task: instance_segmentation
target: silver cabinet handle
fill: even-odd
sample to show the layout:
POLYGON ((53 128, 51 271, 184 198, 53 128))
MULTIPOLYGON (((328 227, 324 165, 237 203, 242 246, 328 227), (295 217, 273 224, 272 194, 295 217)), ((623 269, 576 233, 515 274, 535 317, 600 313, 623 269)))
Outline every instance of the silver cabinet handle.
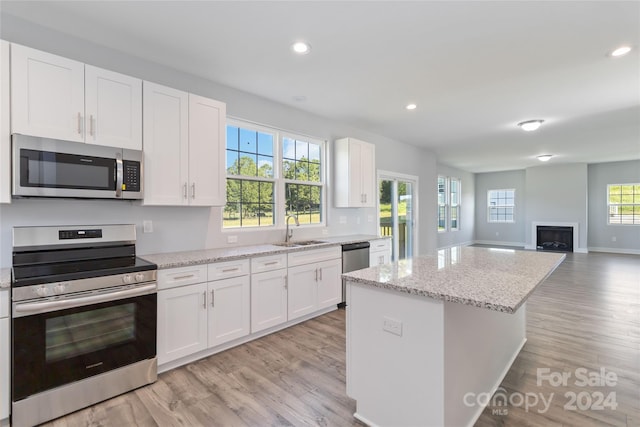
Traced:
POLYGON ((211 305, 212 309, 215 305, 214 303, 215 299, 215 293, 214 295, 215 290, 211 290, 211 305))
POLYGON ((287 289, 288 289, 288 275, 285 275, 284 278, 284 283, 285 281, 284 288, 287 289))
POLYGON ((90 136, 94 137, 95 140, 95 132, 94 125, 95 127, 94 120, 94 116, 92 115, 90 115, 89 122, 89 132, 90 136))
POLYGON ((181 280, 190 278, 195 277, 195 274, 189 274, 187 275, 177 276, 172 279, 174 280, 181 280))
POLYGON ((206 291, 204 291, 203 294, 203 308, 206 309, 207 297, 206 291))
POLYGON ((318 269, 316 269, 315 272, 315 280, 317 283, 318 279, 318 269))
POLYGON ((319 272, 319 280, 322 281, 322 270, 320 267, 319 272))
POLYGON ((183 198, 186 199, 187 199, 187 183, 184 183, 183 188, 183 198))
POLYGON ((195 182, 193 182, 191 188, 192 186, 192 199, 195 199, 196 195, 195 190, 195 182))
POLYGON ((278 264, 278 261, 274 261, 270 262, 267 262, 263 265, 268 266, 278 264))
POLYGON ((82 135, 82 125, 81 121, 82 121, 81 113, 79 111, 77 114, 77 130, 78 134, 82 135))
POLYGON ((233 267, 235 268, 223 269, 222 272, 225 273, 237 271, 240 269, 237 267, 233 267))

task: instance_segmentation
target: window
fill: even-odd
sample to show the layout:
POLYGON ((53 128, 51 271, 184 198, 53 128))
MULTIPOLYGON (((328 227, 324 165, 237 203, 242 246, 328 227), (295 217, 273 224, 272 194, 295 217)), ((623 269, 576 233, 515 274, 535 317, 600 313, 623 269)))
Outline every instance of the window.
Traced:
POLYGON ((438 231, 442 232, 447 230, 446 224, 447 202, 447 182, 446 177, 440 176, 438 178, 438 231))
POLYGON ((301 224, 318 224, 322 222, 322 205, 321 144, 289 137, 283 137, 282 165, 285 184, 285 215, 296 215, 301 224))
POLYGON ((515 206, 515 189, 500 189, 496 190, 488 190, 488 222, 505 223, 511 223, 515 222, 514 218, 515 206))
POLYGON ((640 183, 633 184, 612 184, 607 186, 608 214, 608 224, 640 225, 640 183))
POLYGON ((226 155, 227 181, 227 201, 223 214, 223 228, 231 228, 272 227, 283 223, 287 214, 298 215, 301 224, 323 224, 322 212, 324 191, 323 166, 324 142, 290 136, 283 136, 277 130, 241 122, 229 121, 227 128, 226 155))
POLYGON ((460 210, 460 203, 461 183, 459 179, 455 178, 451 178, 450 181, 450 230, 454 231, 459 230, 460 210))

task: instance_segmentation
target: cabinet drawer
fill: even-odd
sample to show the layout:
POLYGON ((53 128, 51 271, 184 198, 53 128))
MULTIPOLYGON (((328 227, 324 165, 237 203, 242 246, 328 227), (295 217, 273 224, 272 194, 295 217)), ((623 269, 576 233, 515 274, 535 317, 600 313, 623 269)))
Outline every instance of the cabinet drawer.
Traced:
POLYGON ((387 251, 391 250, 390 249, 390 239, 376 239, 378 240, 374 240, 370 241, 370 252, 387 251))
POLYGON ((157 281, 159 290, 163 289, 167 289, 198 283, 203 283, 207 281, 207 265, 197 265, 193 266, 189 266, 163 270, 159 270, 157 281))
POLYGON ((333 246, 328 248, 317 249, 294 252, 288 254, 288 266, 290 267, 298 265, 308 264, 333 259, 341 258, 342 255, 341 250, 341 246, 333 246))
POLYGON ((9 291, 8 289, 6 290, 0 290, 0 318, 8 317, 9 315, 9 291))
POLYGON ((238 260, 208 264, 208 280, 211 281, 240 276, 250 274, 250 262, 247 258, 238 260))
POLYGON ((251 270, 252 274, 279 269, 286 268, 287 266, 287 254, 277 254, 279 255, 266 256, 254 258, 251 259, 251 270))

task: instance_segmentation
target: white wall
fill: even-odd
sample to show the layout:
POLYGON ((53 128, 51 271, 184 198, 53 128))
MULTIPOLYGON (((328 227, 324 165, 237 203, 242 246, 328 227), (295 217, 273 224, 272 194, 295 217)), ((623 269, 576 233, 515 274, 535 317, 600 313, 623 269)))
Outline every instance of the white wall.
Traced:
MULTIPOLYGON (((447 231, 437 233, 438 243, 438 248, 448 247, 456 245, 467 244, 473 243, 475 232, 475 174, 439 164, 437 166, 437 175, 440 175, 451 178, 457 178, 461 180, 461 187, 462 191, 460 209, 460 226, 458 231, 447 231)), ((436 194, 436 204, 437 202, 437 180, 429 182, 430 189, 436 194)), ((435 219, 437 216, 437 207, 429 212, 435 219)))
POLYGON ((526 212, 525 235, 526 247, 535 247, 536 236, 531 233, 532 222, 555 222, 578 223, 579 232, 578 248, 574 247, 574 251, 587 251, 587 187, 588 183, 587 174, 587 164, 583 163, 536 166, 526 169, 526 212))
POLYGON ((520 170, 489 173, 480 173, 475 175, 475 195, 476 199, 475 210, 475 238, 477 243, 496 244, 511 246, 525 246, 525 214, 526 210, 525 183, 525 170, 520 170), (496 189, 515 189, 515 223, 488 223, 487 192, 496 189))
POLYGON ((588 221, 589 225, 588 236, 589 251, 622 252, 640 254, 640 225, 608 225, 607 220, 607 184, 640 183, 640 160, 633 161, 592 164, 588 166, 588 177, 589 199, 588 221))
MULTIPOLYGON (((320 117, 191 75, 29 23, 18 18, 2 14, 0 25, 0 38, 112 70, 226 102, 228 115, 331 141, 340 137, 350 136, 376 144, 376 168, 419 176, 420 229, 419 244, 421 253, 432 251, 436 248, 436 220, 433 214, 436 198, 435 191, 427 184, 436 180, 436 159, 431 152, 320 117)), ((11 228, 17 225, 54 225, 112 223, 135 223, 138 228, 138 254, 233 246, 226 243, 230 233, 239 237, 234 246, 278 241, 284 238, 284 228, 267 231, 261 230, 246 232, 221 232, 221 208, 167 207, 143 207, 137 202, 115 201, 29 199, 13 201, 11 205, 0 205, 0 266, 11 266, 11 228), (141 228, 142 220, 153 220, 154 233, 143 234, 141 228)), ((361 234, 378 234, 375 209, 334 209, 330 197, 327 215, 327 231, 329 235, 361 234), (338 224, 337 216, 346 216, 347 224, 338 224)), ((295 238, 319 237, 323 235, 320 227, 295 228, 295 238)), ((332 184, 329 178, 328 189, 330 193, 332 184)))

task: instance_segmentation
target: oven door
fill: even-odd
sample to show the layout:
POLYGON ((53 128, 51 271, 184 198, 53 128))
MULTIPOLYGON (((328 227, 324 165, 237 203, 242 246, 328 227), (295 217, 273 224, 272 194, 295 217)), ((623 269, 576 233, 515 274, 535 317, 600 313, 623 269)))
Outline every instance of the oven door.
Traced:
MULTIPOLYGON (((20 315, 20 304, 14 304, 14 315, 12 319, 12 365, 13 369, 12 398, 14 402, 34 394, 133 363, 155 357, 156 353, 157 293, 153 293, 85 305, 89 300, 105 299, 105 295, 75 297, 82 305, 48 311, 47 307, 70 305, 68 300, 43 302, 45 312, 29 315, 20 315)), ((38 302, 28 302, 29 306, 27 310, 34 309, 38 302)))

